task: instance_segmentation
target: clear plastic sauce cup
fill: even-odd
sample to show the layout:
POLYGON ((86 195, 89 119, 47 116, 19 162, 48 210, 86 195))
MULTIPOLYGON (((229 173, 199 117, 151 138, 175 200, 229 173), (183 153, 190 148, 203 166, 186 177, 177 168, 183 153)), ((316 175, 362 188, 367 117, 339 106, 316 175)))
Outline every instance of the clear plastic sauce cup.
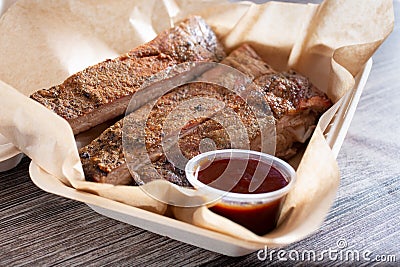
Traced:
POLYGON ((211 210, 245 227, 258 235, 263 235, 269 232, 275 228, 280 214, 281 208, 287 194, 292 187, 296 176, 294 169, 286 162, 271 155, 255 151, 234 149, 228 149, 224 150, 219 150, 203 153, 191 159, 187 164, 185 170, 189 182, 209 200, 211 210))

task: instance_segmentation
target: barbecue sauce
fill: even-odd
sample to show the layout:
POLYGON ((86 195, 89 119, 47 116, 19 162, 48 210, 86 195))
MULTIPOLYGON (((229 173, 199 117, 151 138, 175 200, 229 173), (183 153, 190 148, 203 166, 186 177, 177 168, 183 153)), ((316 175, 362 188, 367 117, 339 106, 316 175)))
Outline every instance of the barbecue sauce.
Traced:
MULTIPOLYGON (((286 186, 288 182, 282 174, 275 168, 264 162, 254 159, 217 159, 208 164, 206 167, 201 168, 198 174, 198 180, 215 188, 235 193, 248 194, 254 194, 272 192, 280 189, 286 186), (250 191, 250 182, 253 180, 261 185, 253 191, 250 191), (260 168, 255 173, 256 167, 260 168)), ((243 202, 239 203, 230 203, 221 202, 209 208, 214 212, 231 220, 243 226, 259 235, 263 235, 273 230, 276 226, 284 196, 268 203, 247 203, 243 202)))

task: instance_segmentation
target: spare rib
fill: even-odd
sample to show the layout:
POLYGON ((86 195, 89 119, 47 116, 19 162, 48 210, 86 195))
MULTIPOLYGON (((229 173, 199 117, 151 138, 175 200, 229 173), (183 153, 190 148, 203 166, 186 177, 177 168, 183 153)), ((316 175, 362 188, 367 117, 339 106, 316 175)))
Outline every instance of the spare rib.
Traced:
MULTIPOLYGON (((165 157, 163 153, 162 141, 163 135, 162 129, 167 116, 181 103, 194 97, 207 97, 220 100, 229 99, 229 104, 236 106, 240 105, 244 107, 245 105, 237 95, 222 87, 211 84, 203 83, 192 83, 177 88, 158 99, 155 104, 151 103, 143 106, 130 114, 106 130, 97 138, 88 145, 80 149, 80 155, 86 179, 92 181, 115 184, 129 184, 134 183, 130 174, 124 157, 122 145, 122 128, 124 123, 129 125, 129 129, 126 140, 135 152, 134 146, 144 146, 137 143, 137 137, 143 134, 143 129, 145 129, 147 151, 156 169, 165 177, 170 181, 180 185, 189 186, 184 176, 183 172, 171 164, 165 157), (146 112, 151 109, 150 113, 146 112)), ((256 61, 251 59, 259 59, 253 50, 248 46, 244 45, 231 53, 231 54, 221 62, 230 64, 228 65, 240 66, 242 72, 249 74, 253 72, 259 75, 271 73, 272 69, 265 63, 260 60, 256 61)), ((199 106, 192 110, 194 117, 200 117, 196 114, 200 114, 205 107, 199 106)), ((208 111, 211 115, 217 113, 218 107, 207 105, 208 111)), ((190 122, 194 125, 200 125, 205 118, 199 118, 197 122, 190 122)), ((249 122, 245 125, 250 125, 251 121, 249 116, 242 116, 244 120, 249 122)), ((197 153, 192 149, 187 151, 188 155, 197 153)), ((175 126, 177 131, 181 130, 179 126, 175 126)), ((141 155, 130 155, 133 157, 141 157, 141 155)), ((248 112, 249 114, 249 109, 240 109, 248 112)), ((185 135, 189 138, 194 135, 185 135)), ((154 175, 148 173, 145 175, 154 175)), ((214 72, 215 68, 210 71, 214 72)))
POLYGON ((225 55, 224 51, 215 34, 202 18, 196 16, 192 16, 170 29, 163 31, 153 40, 137 47, 125 54, 111 60, 107 60, 85 69, 67 78, 62 84, 38 91, 32 94, 31 97, 67 120, 70 124, 75 135, 124 113, 132 96, 142 85, 151 76, 169 67, 180 63, 198 61, 220 61, 225 55))
MULTIPOLYGON (((158 99, 156 103, 138 109, 116 124, 105 131, 102 135, 80 151, 81 158, 86 178, 93 181, 117 184, 134 183, 128 170, 122 147, 122 122, 129 125, 127 139, 133 150, 132 158, 141 158, 142 155, 135 154, 135 136, 143 135, 141 146, 145 145, 151 161, 149 169, 144 168, 138 177, 146 176, 146 181, 158 178, 154 170, 166 179, 176 184, 184 186, 190 186, 182 169, 174 165, 166 154, 168 147, 163 146, 162 140, 165 136, 163 130, 167 119, 171 123, 173 131, 179 131, 179 146, 185 157, 190 158, 200 153, 201 140, 205 138, 212 139, 215 145, 215 149, 234 148, 241 148, 232 146, 232 137, 240 138, 245 136, 240 134, 239 124, 245 125, 247 137, 251 149, 259 150, 260 129, 256 119, 249 108, 240 96, 218 85, 198 82, 181 86, 158 99), (182 127, 175 120, 168 116, 182 103, 195 97, 208 97, 224 103, 226 107, 235 111, 241 123, 233 124, 227 127, 214 120, 219 115, 228 119, 229 114, 220 114, 217 106, 195 106, 190 111, 195 118, 182 127), (212 116, 204 117, 199 116, 205 107, 212 116), (144 111, 151 108, 150 114, 144 111)), ((265 92, 259 96, 268 103, 271 108, 276 127, 276 155, 286 159, 292 156, 296 151, 296 143, 305 141, 309 136, 320 114, 328 108, 331 104, 330 100, 310 83, 308 79, 293 72, 287 73, 278 73, 271 68, 247 45, 242 45, 221 62, 233 67, 244 73, 265 92)), ((217 67, 203 74, 202 78, 208 75, 215 75, 224 79, 230 79, 223 72, 223 68, 217 67)))

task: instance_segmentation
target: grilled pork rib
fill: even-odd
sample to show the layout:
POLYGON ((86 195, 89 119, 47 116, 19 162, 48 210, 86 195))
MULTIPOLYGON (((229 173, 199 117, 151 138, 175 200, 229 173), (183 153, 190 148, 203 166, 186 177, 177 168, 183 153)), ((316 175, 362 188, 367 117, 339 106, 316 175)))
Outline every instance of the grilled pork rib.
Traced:
POLYGON ((298 146, 294 145, 297 143, 304 143, 311 135, 317 121, 318 117, 332 105, 331 101, 321 92, 314 86, 310 82, 307 78, 292 71, 288 72, 263 75, 255 79, 255 83, 265 92, 267 101, 273 113, 276 120, 276 156, 282 158, 287 159, 293 156, 297 153, 298 146))
MULTIPOLYGON (((251 135, 256 136, 258 128, 252 126, 256 120, 249 109, 243 99, 223 87, 212 84, 202 83, 193 84, 180 86, 162 97, 155 104, 150 103, 143 106, 125 117, 109 128, 88 145, 80 149, 80 155, 86 178, 93 181, 120 184, 128 184, 132 182, 127 166, 122 146, 122 132, 123 122, 126 126, 125 143, 131 152, 130 158, 140 158, 139 163, 147 159, 147 155, 141 155, 144 149, 156 169, 171 181, 179 185, 188 186, 182 171, 174 166, 165 156, 165 151, 174 144, 162 144, 164 134, 163 127, 168 120, 171 134, 181 134, 180 143, 186 143, 185 147, 181 147, 187 158, 198 153, 198 147, 190 145, 197 140, 197 125, 206 126, 208 119, 218 113, 220 106, 217 102, 209 104, 203 103, 188 111, 197 121, 190 121, 191 125, 186 125, 183 130, 180 121, 182 113, 177 113, 175 118, 170 116, 176 107, 187 101, 197 97, 205 97, 225 102, 233 109, 239 110, 238 114, 247 128, 252 130, 251 135), (205 117, 203 108, 208 112, 205 117)), ((228 144, 226 139, 221 136, 218 148, 224 148, 228 144)), ((147 179, 157 179, 157 173, 146 172, 147 176, 151 175, 155 177, 147 177, 147 179)), ((139 176, 146 175, 139 172, 139 176)), ((215 130, 220 130, 220 125, 215 130)))
MULTIPOLYGON (((310 135, 319 115, 332 104, 327 97, 316 89, 306 78, 294 73, 277 73, 261 60, 255 52, 247 45, 242 45, 221 62, 238 69, 257 83, 265 93, 265 98, 272 110, 276 126, 276 155, 283 158, 288 158, 296 152, 295 143, 305 141, 310 135)), ((236 111, 242 123, 246 127, 248 140, 252 149, 258 149, 260 132, 254 116, 240 97, 220 86, 203 83, 196 83, 176 88, 153 103, 143 106, 126 117, 124 123, 130 125, 126 139, 133 152, 136 146, 145 146, 152 163, 151 168, 141 170, 138 176, 147 176, 146 180, 157 179, 154 169, 166 179, 178 185, 189 186, 182 169, 174 165, 165 154, 169 147, 162 144, 163 130, 169 114, 183 102, 198 97, 206 97, 224 102, 226 106, 236 111), (141 136, 142 143, 137 143, 137 136, 141 136), (142 133, 140 129, 146 129, 142 133)), ((93 181, 117 184, 128 184, 133 182, 127 167, 122 148, 122 127, 123 119, 107 130, 90 144, 80 150, 80 154, 86 178, 93 181)), ((179 146, 185 157, 190 158, 200 153, 199 147, 202 139, 208 138, 213 140, 216 149, 232 148, 229 134, 240 131, 234 125, 228 130, 214 119, 218 114, 218 106, 209 105, 205 106, 196 106, 190 111, 196 119, 192 120, 183 127, 173 124, 176 120, 169 118, 168 122, 172 121, 172 129, 179 131, 179 146), (205 117, 201 116, 203 107, 207 109, 210 115, 205 117)), ((217 67, 209 72, 204 73, 203 78, 210 74, 223 76, 224 73, 218 73, 221 69, 217 67)), ((144 156, 134 153, 129 156, 140 158, 144 156)))
MULTIPOLYGON (((183 102, 198 97, 207 97, 220 101, 224 101, 233 109, 239 110, 240 117, 245 123, 246 127, 252 130, 253 140, 259 130, 251 127, 255 120, 244 101, 234 93, 222 87, 205 83, 195 83, 181 86, 162 96, 155 104, 151 103, 143 106, 130 114, 105 131, 96 139, 88 145, 80 149, 80 154, 86 178, 93 181, 117 184, 128 184, 133 182, 126 164, 122 147, 122 123, 129 125, 126 141, 133 148, 145 145, 155 168, 167 179, 177 184, 188 186, 187 182, 182 171, 167 160, 164 153, 162 143, 163 134, 162 129, 168 115, 183 102), (146 144, 137 143, 138 135, 140 140, 146 139, 146 144), (144 135, 141 129, 145 129, 144 135)), ((233 52, 221 62, 234 66, 240 66, 241 70, 252 78, 251 74, 261 75, 273 72, 271 68, 259 58, 249 46, 245 45, 233 52)), ((183 144, 182 140, 186 139, 186 156, 197 154, 199 148, 191 146, 198 138, 196 127, 187 126, 188 133, 182 132, 180 144, 183 144), (188 131, 194 128, 194 131, 188 131)), ((203 123, 213 114, 217 113, 219 106, 207 105, 209 116, 201 118, 205 106, 196 108, 190 111, 195 118, 199 118, 197 122, 192 121, 193 125, 209 125, 203 123)), ((226 147, 227 140, 220 135, 218 148, 226 147)), ((209 132, 217 134, 221 127, 214 127, 216 131, 209 132)), ((219 68, 210 70, 217 76, 219 68)), ((180 132, 181 126, 176 124, 175 130, 180 132)), ((154 175, 154 173, 147 172, 139 175, 154 175)), ((169 122, 179 121, 170 118, 169 122)), ((132 155, 132 157, 140 157, 143 155, 132 155)), ((203 76, 207 76, 206 72, 203 76)))
POLYGON ((112 60, 108 60, 87 68, 67 78, 62 84, 46 89, 40 90, 32 94, 31 97, 67 120, 70 124, 75 135, 79 133, 124 113, 132 96, 149 77, 169 67, 183 62, 200 61, 220 61, 225 55, 221 45, 216 38, 215 34, 202 18, 193 15, 173 28, 163 31, 153 40, 137 47, 126 54, 112 60))

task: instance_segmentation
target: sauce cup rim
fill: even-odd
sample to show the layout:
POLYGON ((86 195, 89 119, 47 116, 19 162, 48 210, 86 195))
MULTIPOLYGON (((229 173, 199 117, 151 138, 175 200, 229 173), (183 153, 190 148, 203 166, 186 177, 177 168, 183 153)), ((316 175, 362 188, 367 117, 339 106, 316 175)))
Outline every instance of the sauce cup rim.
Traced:
POLYGON ((296 173, 293 167, 286 162, 272 155, 252 150, 234 149, 222 149, 224 150, 207 151, 209 152, 202 153, 194 157, 187 162, 185 169, 186 176, 190 184, 196 189, 202 193, 215 200, 222 198, 223 201, 230 202, 270 202, 286 195, 293 186, 296 179, 296 173), (231 157, 236 155, 236 158, 241 158, 240 155, 251 155, 260 157, 260 159, 268 159, 267 163, 271 165, 279 171, 288 180, 288 184, 282 188, 271 192, 261 193, 234 193, 218 189, 207 185, 198 180, 196 175, 194 173, 204 161, 211 161, 216 156, 220 158, 229 158, 227 157, 223 157, 224 154, 229 154, 231 157))

